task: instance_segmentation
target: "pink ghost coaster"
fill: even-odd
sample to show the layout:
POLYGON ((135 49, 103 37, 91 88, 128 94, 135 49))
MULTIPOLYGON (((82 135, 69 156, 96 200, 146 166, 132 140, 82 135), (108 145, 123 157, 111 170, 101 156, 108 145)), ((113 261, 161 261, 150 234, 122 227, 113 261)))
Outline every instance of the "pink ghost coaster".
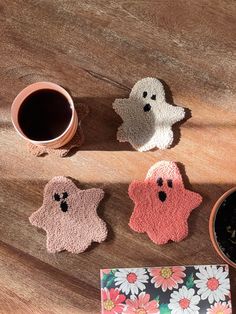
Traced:
POLYGON ((88 107, 84 105, 80 104, 79 104, 76 109, 79 120, 79 123, 78 128, 73 138, 67 144, 62 147, 55 149, 42 146, 38 146, 33 144, 29 142, 27 142, 28 149, 31 154, 37 157, 47 154, 51 154, 56 155, 60 157, 66 157, 73 148, 78 148, 83 144, 84 140, 84 136, 83 131, 81 127, 81 122, 88 113, 88 107))
POLYGON ((128 194, 135 204, 134 210, 130 219, 129 226, 135 231, 141 233, 146 232, 151 240, 157 244, 164 244, 171 240, 177 242, 183 240, 188 234, 188 227, 187 220, 192 210, 200 205, 202 201, 202 197, 197 193, 185 189, 182 178, 176 163, 168 161, 159 161, 150 168, 144 181, 134 181, 130 184, 128 194))
POLYGON ((104 198, 104 190, 97 188, 93 188, 85 190, 80 190, 69 178, 58 176, 49 181, 44 188, 44 192, 43 205, 29 217, 31 224, 46 231, 47 235, 47 248, 48 252, 53 253, 65 250, 74 253, 80 253, 86 250, 92 242, 101 242, 105 240, 107 235, 107 228, 105 222, 100 218, 98 216, 96 211, 99 203, 104 198))

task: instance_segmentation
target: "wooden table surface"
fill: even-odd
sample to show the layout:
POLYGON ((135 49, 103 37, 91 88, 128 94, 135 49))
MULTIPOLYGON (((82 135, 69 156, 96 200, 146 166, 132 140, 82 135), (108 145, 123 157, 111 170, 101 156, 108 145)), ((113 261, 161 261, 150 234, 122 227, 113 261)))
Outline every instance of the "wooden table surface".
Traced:
MULTIPOLYGON (((109 0, 84 1, 80 0, 0 0, 0 76, 1 80, 0 93, 0 171, 0 313, 100 313, 99 268, 167 265, 212 264, 222 262, 212 247, 208 233, 208 222, 211 209, 218 197, 227 190, 236 185, 236 148, 235 73, 236 67, 235 40, 236 6, 233 0, 210 1, 184 0, 173 1, 109 0), (10 107, 14 98, 22 88, 35 81, 53 81, 69 89, 76 102, 88 105, 90 113, 83 123, 86 140, 82 148, 72 156, 63 159, 53 156, 39 158, 29 155, 23 140, 14 131, 10 117, 10 107), (65 252, 54 254, 47 253, 45 247, 45 232, 29 225, 28 216, 41 205, 43 189, 46 182, 56 175, 70 176, 78 180, 80 188, 103 187, 107 195, 99 208, 99 213, 109 226, 108 240, 100 245, 94 244, 84 253, 75 255, 65 252), (127 224, 134 205, 127 195, 128 184, 134 179, 143 179, 148 169, 159 160, 172 160, 180 162, 182 173, 186 173, 185 180, 186 186, 203 195, 204 201, 200 207, 193 212, 189 220, 190 229, 189 236, 182 242, 158 246, 152 243, 145 234, 134 233, 127 224), (116 131, 121 121, 112 108, 112 103, 116 97, 127 97, 135 81, 148 76, 161 78, 166 84, 168 99, 172 97, 174 102, 190 109, 193 116, 181 126, 181 137, 179 143, 172 148, 164 151, 157 150, 144 153, 134 151, 128 143, 116 142, 116 131)), ((236 271, 230 268, 233 300, 236 303, 236 271)))

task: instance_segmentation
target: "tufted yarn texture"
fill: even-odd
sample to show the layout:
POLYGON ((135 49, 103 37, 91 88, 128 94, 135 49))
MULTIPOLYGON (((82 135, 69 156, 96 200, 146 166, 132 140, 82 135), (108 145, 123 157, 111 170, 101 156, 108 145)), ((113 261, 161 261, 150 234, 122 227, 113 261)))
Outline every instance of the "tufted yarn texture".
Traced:
POLYGON ((185 112, 184 108, 168 104, 165 99, 165 93, 163 85, 158 79, 147 77, 137 82, 132 89, 128 99, 116 99, 113 104, 113 108, 123 121, 122 125, 118 128, 117 137, 118 141, 123 142, 129 142, 137 151, 147 151, 154 148, 165 149, 169 148, 173 142, 174 138, 172 127, 175 123, 185 118, 185 112))
POLYGON ((135 231, 141 233, 147 233, 150 239, 157 244, 164 244, 171 240, 177 242, 183 240, 188 234, 188 227, 187 220, 192 210, 200 205, 202 201, 202 197, 197 193, 185 189, 182 178, 176 163, 168 161, 159 161, 150 168, 144 181, 134 181, 130 184, 128 192, 135 205, 134 209, 129 222, 129 226, 135 231))
POLYGON ((36 227, 44 229, 47 235, 47 248, 48 252, 53 253, 65 250, 74 253, 80 253, 86 250, 92 242, 101 242, 105 240, 107 235, 107 228, 105 222, 100 218, 98 216, 96 211, 99 203, 104 198, 104 190, 97 188, 93 188, 85 190, 79 189, 69 178, 58 176, 49 181, 44 188, 44 192, 43 205, 29 217, 30 223, 36 227))
POLYGON ((33 144, 29 142, 27 142, 28 149, 31 154, 37 157, 47 154, 51 154, 55 155, 59 157, 65 157, 69 154, 72 149, 77 148, 78 148, 83 144, 84 140, 84 136, 83 131, 81 126, 81 122, 85 117, 88 113, 88 107, 84 105, 80 104, 79 104, 76 109, 77 115, 78 115, 79 123, 78 128, 73 138, 67 144, 62 147, 55 149, 42 146, 38 146, 33 144))

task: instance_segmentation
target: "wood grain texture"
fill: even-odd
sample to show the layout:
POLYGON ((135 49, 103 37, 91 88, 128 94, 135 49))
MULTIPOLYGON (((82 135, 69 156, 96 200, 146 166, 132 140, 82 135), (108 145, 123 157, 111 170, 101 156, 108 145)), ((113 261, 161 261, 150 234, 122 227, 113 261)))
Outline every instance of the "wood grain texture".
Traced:
MULTIPOLYGON (((208 221, 211 208, 221 194, 236 184, 235 172, 236 168, 236 115, 234 97, 236 92, 235 77, 236 58, 235 51, 235 35, 236 9, 235 2, 230 0, 208 1, 183 0, 175 1, 129 0, 125 1, 31 0, 0 0, 0 76, 1 80, 0 97, 0 172, 0 313, 100 313, 99 268, 218 263, 222 262, 211 245, 208 233, 208 221), (14 131, 10 119, 10 105, 17 93, 26 85, 41 80, 53 81, 69 89, 76 102, 89 105, 90 113, 83 123, 86 140, 81 149, 71 157, 62 159, 51 156, 37 158, 28 154, 25 144, 14 131), (99 214, 109 225, 109 236, 107 241, 99 245, 94 244, 87 252, 75 256, 66 252, 54 255, 46 253, 44 232, 31 226, 28 221, 29 215, 41 205, 43 186, 55 175, 72 176, 81 188, 98 187, 104 188, 106 196, 100 207, 99 214), (161 247, 155 245, 143 234, 135 234, 127 225, 133 206, 127 194, 128 185, 134 179, 143 179, 151 165, 162 159, 178 161, 188 187, 203 195, 205 202, 189 217, 190 231, 187 239, 177 244, 172 243, 161 247), (110 106, 116 97, 127 97, 132 86, 139 79, 147 76, 159 77, 166 82, 169 101, 173 95, 174 103, 190 108, 192 117, 182 125, 179 144, 168 150, 142 153, 133 151, 129 144, 116 142, 116 131, 121 121, 110 106)), ((236 303, 236 271, 231 268, 232 298, 236 303)))

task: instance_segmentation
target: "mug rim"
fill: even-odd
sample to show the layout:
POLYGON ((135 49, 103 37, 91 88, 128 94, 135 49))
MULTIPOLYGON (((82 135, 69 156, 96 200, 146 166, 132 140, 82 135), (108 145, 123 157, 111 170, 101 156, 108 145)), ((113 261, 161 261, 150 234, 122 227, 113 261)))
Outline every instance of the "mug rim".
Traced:
POLYGON ((216 251, 224 261, 225 261, 230 265, 235 268, 236 268, 236 263, 229 259, 223 251, 222 251, 216 238, 215 226, 216 216, 221 205, 226 198, 233 193, 236 192, 236 187, 233 187, 224 193, 217 201, 213 207, 210 215, 209 224, 209 228, 210 238, 214 248, 216 251))
POLYGON ((73 100, 69 93, 61 86, 55 83, 54 83, 47 81, 39 81, 41 82, 36 82, 31 84, 27 86, 19 92, 13 101, 11 108, 11 120, 13 124, 14 127, 20 136, 26 140, 37 145, 45 145, 53 143, 61 139, 70 129, 74 121, 75 117, 75 109, 73 100), (38 141, 39 140, 34 140, 26 136, 22 130, 18 122, 18 116, 19 110, 24 100, 30 95, 37 91, 41 90, 43 89, 50 89, 55 91, 64 96, 67 100, 70 107, 72 111, 70 122, 68 124, 65 130, 58 136, 52 139, 48 140, 44 140, 38 141), (17 105, 19 105, 16 116, 14 118, 14 113, 13 115, 14 110, 17 105))

